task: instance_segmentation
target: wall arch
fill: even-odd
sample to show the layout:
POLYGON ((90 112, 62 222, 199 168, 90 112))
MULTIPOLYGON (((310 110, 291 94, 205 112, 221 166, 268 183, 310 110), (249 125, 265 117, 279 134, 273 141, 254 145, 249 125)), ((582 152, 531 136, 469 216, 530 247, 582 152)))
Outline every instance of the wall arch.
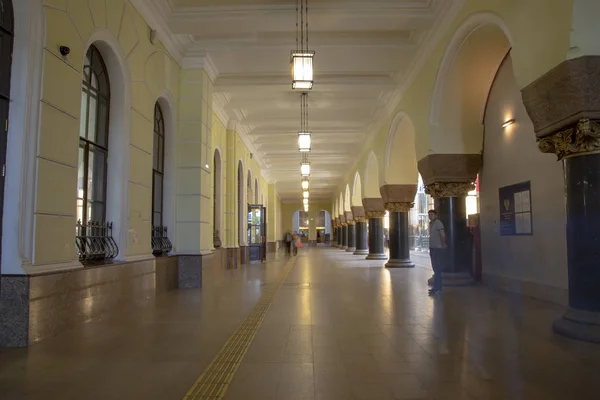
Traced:
MULTIPOLYGON (((113 234, 119 246, 118 260, 124 260, 128 246, 129 222, 128 213, 129 207, 128 188, 130 173, 130 143, 132 98, 130 73, 127 63, 125 54, 117 38, 109 30, 99 30, 92 33, 84 49, 83 58, 90 46, 94 45, 101 54, 109 74, 111 95, 110 108, 108 159, 107 204, 107 220, 113 221, 113 234)), ((81 58, 80 65, 83 65, 85 59, 81 58)))
POLYGON ((254 183, 254 200, 253 198, 254 204, 262 204, 260 203, 259 202, 259 189, 258 180, 259 179, 255 178, 254 183))
POLYGON ((362 194, 363 190, 362 187, 362 183, 360 174, 357 170, 354 177, 354 178, 352 194, 351 199, 351 205, 355 207, 361 207, 362 205, 362 194))
POLYGON ((411 119, 405 112, 400 111, 395 116, 390 127, 386 141, 385 155, 383 167, 384 184, 416 184, 418 180, 418 174, 415 141, 415 129, 411 119))
POLYGON ((368 155, 364 175, 364 189, 363 198, 380 198, 381 196, 380 192, 379 175, 379 166, 377 157, 372 149, 368 155))
POLYGON ((343 206, 344 207, 343 210, 344 212, 351 211, 351 199, 350 188, 349 184, 346 184, 345 189, 344 199, 343 206))
POLYGON ((483 140, 483 121, 488 94, 499 66, 512 47, 513 39, 504 21, 493 12, 481 12, 468 16, 456 31, 447 48, 439 68, 434 87, 429 119, 431 129, 429 143, 430 153, 445 154, 476 154, 481 152, 483 140))

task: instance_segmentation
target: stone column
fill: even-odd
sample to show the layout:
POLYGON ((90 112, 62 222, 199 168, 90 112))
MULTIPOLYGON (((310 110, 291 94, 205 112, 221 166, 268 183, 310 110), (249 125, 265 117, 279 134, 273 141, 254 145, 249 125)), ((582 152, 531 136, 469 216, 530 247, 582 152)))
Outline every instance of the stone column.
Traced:
POLYGON ((384 235, 383 218, 385 215, 385 211, 365 211, 369 222, 368 243, 369 251, 366 260, 387 260, 387 256, 384 249, 384 235))
POLYGON ((410 260, 409 228, 408 213, 415 204, 411 203, 385 203, 385 207, 389 212, 389 259, 385 266, 387 268, 411 268, 416 265, 410 260))
POLYGON ((353 255, 369 255, 368 242, 368 231, 367 226, 366 217, 358 217, 356 220, 356 249, 353 255))
POLYGON ((335 242, 333 246, 333 247, 338 248, 340 247, 341 243, 341 223, 338 216, 335 219, 335 242))
POLYGON ((426 193, 432 196, 435 201, 435 206, 438 216, 444 227, 447 243, 443 280, 444 286, 462 286, 474 284, 472 261, 472 236, 468 227, 466 212, 466 197, 469 191, 474 189, 474 183, 481 166, 481 154, 432 154, 419 161, 419 167, 426 189, 426 193))
POLYGON ((468 192, 475 189, 474 183, 435 183, 426 186, 426 192, 435 199, 435 207, 438 212, 439 219, 443 223, 447 241, 447 255, 444 276, 444 285, 451 286, 470 285, 475 283, 472 273, 472 236, 467 224, 466 205, 466 199, 468 192))
POLYGON ((384 185, 380 189, 385 208, 389 213, 389 260, 385 267, 390 268, 409 268, 414 267, 414 263, 410 259, 409 228, 409 218, 408 213, 413 206, 417 190, 417 185, 416 184, 404 184, 384 185))
POLYGON ((345 217, 347 225, 347 246, 345 250, 347 252, 354 252, 356 248, 355 225, 353 213, 350 211, 345 211, 345 217))
POLYGON ((364 207, 352 207, 352 212, 354 217, 355 223, 355 239, 356 249, 353 254, 356 255, 368 255, 368 245, 367 228, 366 217, 364 207))
POLYGON ((355 221, 351 220, 347 222, 348 226, 348 239, 347 237, 348 244, 346 250, 346 252, 351 252, 353 253, 356 249, 356 228, 355 221))
POLYGON ((348 246, 348 226, 346 222, 345 221, 342 225, 341 231, 342 241, 340 248, 340 250, 345 251, 347 251, 346 250, 348 246))
POLYGON ((585 56, 564 62, 522 90, 523 100, 534 126, 540 150, 545 153, 554 153, 563 164, 564 172, 567 226, 566 230, 569 296, 569 308, 562 318, 554 322, 554 330, 558 333, 575 339, 592 342, 600 342, 600 99, 598 92, 600 85, 600 56, 585 56))

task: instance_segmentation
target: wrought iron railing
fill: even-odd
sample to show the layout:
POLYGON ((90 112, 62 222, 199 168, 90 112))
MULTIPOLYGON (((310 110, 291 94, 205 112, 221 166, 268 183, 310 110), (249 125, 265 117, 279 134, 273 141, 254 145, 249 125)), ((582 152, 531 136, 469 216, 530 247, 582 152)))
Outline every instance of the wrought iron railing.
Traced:
POLYGON ((112 222, 96 221, 89 221, 85 223, 78 219, 76 227, 76 244, 80 261, 100 261, 113 259, 118 255, 119 249, 112 235, 112 222))
POLYGON ((172 244, 168 237, 168 232, 167 227, 164 226, 152 227, 152 240, 151 238, 153 253, 156 256, 168 254, 172 249, 172 244))

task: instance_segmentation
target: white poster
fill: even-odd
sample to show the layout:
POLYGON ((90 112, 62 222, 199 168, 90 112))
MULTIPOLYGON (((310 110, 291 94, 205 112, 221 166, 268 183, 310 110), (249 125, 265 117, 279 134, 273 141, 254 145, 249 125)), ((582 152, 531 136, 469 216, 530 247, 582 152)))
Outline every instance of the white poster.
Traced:
POLYGON ((521 196, 522 206, 522 211, 525 212, 529 212, 531 211, 530 206, 531 208, 530 201, 530 191, 525 191, 520 193, 523 195, 521 196))
MULTIPOLYGON (((515 206, 514 212, 518 213, 521 212, 522 212, 522 193, 524 192, 518 192, 514 194, 514 208, 515 206)), ((517 232, 518 234, 518 229, 517 232)))

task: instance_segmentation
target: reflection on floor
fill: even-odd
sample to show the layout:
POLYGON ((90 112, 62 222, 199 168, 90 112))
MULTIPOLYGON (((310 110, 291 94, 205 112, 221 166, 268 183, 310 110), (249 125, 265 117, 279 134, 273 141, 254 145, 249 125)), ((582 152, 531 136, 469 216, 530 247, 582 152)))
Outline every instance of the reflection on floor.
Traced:
MULTIPOLYGON (((553 335, 550 323, 564 310, 549 304, 493 291, 481 286, 447 289, 440 298, 427 297, 426 279, 431 275, 425 255, 414 255, 419 267, 409 270, 385 270, 382 262, 371 262, 334 249, 303 249, 282 286, 241 364, 225 396, 227 400, 278 399, 388 399, 485 400, 508 399, 538 400, 563 399, 596 399, 600 390, 600 345, 583 344, 553 335)), ((210 272, 201 291, 175 291, 135 308, 124 310, 27 349, 0 351, 0 399, 181 399, 238 325, 256 304, 263 290, 276 284, 286 260, 280 258, 261 265, 257 263, 238 270, 210 272)))

